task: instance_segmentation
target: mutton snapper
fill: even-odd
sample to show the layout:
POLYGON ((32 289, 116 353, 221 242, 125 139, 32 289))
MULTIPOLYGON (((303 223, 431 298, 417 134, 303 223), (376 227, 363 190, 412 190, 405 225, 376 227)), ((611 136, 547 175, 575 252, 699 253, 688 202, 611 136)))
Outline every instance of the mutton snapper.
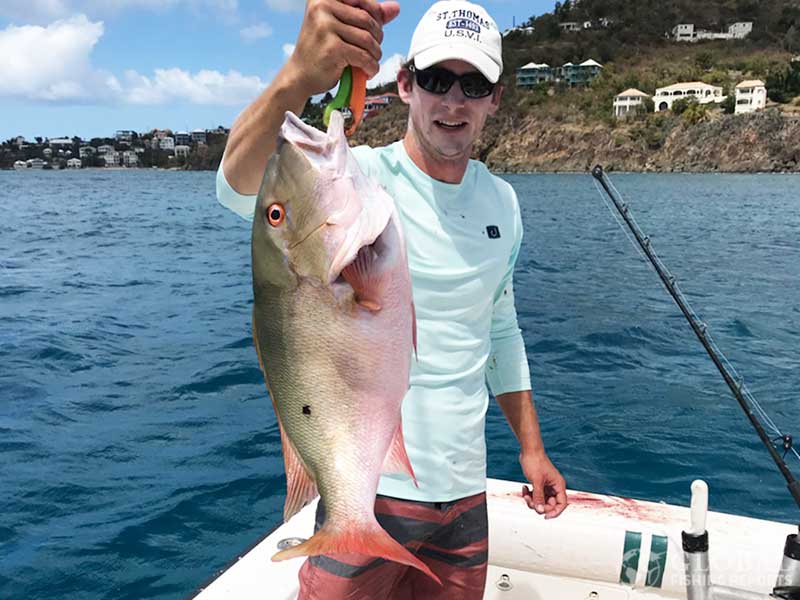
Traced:
POLYGON ((430 569, 382 529, 373 514, 377 487, 381 471, 402 472, 415 477, 403 443, 400 406, 408 387, 415 332, 413 301, 404 240, 393 201, 384 190, 361 172, 345 140, 342 115, 335 111, 325 134, 287 112, 279 135, 277 150, 268 164, 258 196, 252 231, 253 319, 255 345, 280 426, 287 481, 284 516, 287 520, 319 493, 327 513, 325 524, 308 541, 277 553, 272 560, 336 553, 352 553, 380 557, 418 568, 437 580, 430 569))

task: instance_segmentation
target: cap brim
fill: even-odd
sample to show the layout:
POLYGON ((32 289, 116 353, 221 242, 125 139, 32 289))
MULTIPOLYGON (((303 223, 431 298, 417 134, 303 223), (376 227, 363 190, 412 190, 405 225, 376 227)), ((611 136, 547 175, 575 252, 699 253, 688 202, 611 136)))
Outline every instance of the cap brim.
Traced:
POLYGON ((448 60, 462 60, 472 65, 477 69, 492 83, 497 83, 502 68, 488 56, 473 45, 461 44, 448 44, 446 45, 438 45, 432 48, 419 52, 414 58, 414 66, 419 69, 425 69, 435 64, 448 60))

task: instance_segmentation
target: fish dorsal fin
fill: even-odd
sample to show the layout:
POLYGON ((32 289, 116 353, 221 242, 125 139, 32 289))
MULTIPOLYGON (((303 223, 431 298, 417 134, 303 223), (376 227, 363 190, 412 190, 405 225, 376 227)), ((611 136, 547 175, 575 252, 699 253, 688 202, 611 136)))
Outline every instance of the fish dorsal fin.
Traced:
POLYGON ((317 487, 282 426, 272 390, 271 390, 256 332, 255 307, 253 313, 253 336, 259 364, 262 370, 279 427, 287 481, 287 495, 284 507, 284 520, 287 521, 304 506, 318 495, 317 487))
POLYGON ((412 467, 405 448, 402 431, 402 423, 399 421, 385 459, 383 465, 382 472, 389 473, 398 473, 405 474, 411 477, 416 487, 419 487, 412 467))

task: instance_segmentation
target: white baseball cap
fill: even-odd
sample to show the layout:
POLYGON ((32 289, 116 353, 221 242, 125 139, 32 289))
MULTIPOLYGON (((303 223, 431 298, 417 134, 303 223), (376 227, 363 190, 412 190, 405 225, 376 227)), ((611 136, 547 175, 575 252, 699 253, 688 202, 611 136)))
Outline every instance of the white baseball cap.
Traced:
POLYGON ((502 38, 495 22, 483 7, 463 0, 443 0, 433 4, 423 16, 417 26, 412 37, 407 60, 413 60, 416 68, 425 69, 437 63, 447 60, 456 59, 468 62, 481 72, 490 82, 496 83, 502 71, 502 38))

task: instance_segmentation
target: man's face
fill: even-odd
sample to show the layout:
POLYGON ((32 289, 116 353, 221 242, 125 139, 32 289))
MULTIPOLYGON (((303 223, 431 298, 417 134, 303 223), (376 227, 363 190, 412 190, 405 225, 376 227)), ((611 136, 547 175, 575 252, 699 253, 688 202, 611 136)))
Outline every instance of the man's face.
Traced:
MULTIPOLYGON (((398 74, 398 89, 401 100, 410 106, 410 121, 409 125, 421 147, 434 158, 441 160, 469 157, 473 143, 479 135, 488 115, 496 113, 502 93, 502 87, 498 82, 492 94, 484 98, 473 99, 465 97, 459 83, 455 82, 445 94, 440 95, 429 92, 417 85, 414 74, 406 70, 401 70, 398 74)), ((444 68, 458 75, 477 71, 471 64, 458 60, 448 60, 433 66, 444 68)))

